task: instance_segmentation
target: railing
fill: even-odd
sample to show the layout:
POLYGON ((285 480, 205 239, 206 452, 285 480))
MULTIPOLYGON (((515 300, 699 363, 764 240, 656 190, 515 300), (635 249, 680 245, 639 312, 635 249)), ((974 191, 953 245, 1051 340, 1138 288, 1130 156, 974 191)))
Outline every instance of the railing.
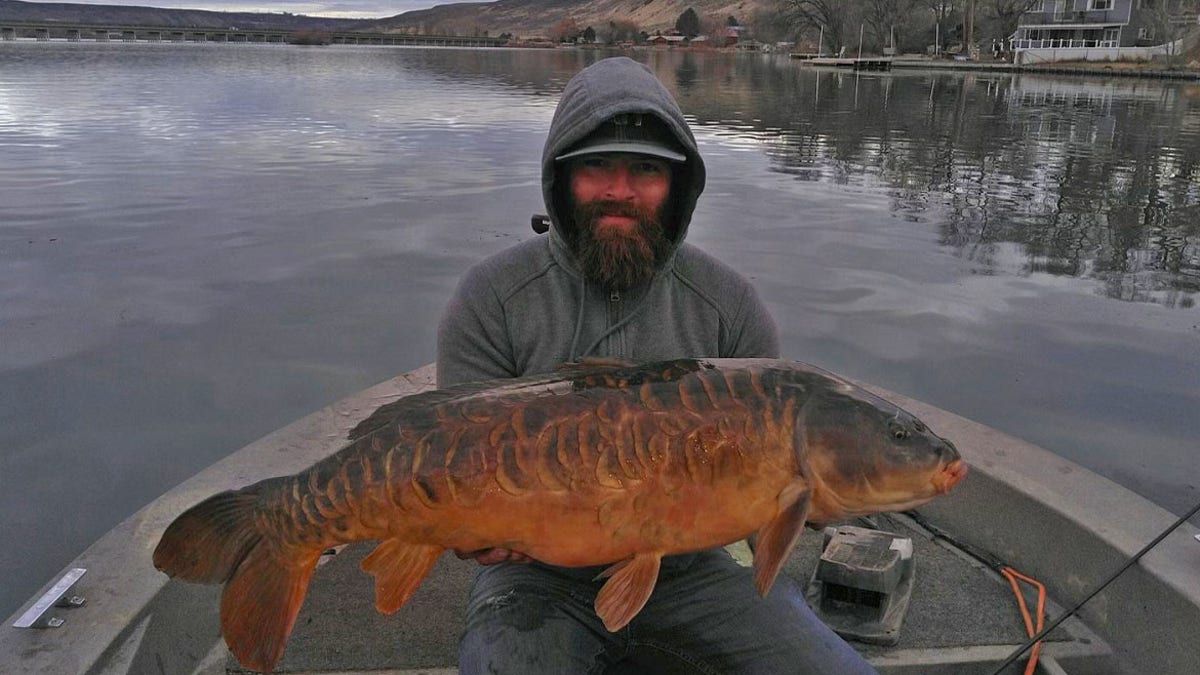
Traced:
POLYGON ((1200 24, 1200 12, 1190 11, 1184 11, 1172 15, 1169 20, 1169 24, 1173 26, 1186 26, 1200 24))
POLYGON ((1010 41, 1012 49, 1067 48, 1115 48, 1119 46, 1117 40, 1091 40, 1069 39, 1015 39, 1010 41))
POLYGON ((1086 24, 1123 24, 1127 22, 1127 17, 1125 13, 1114 10, 1068 10, 1059 12, 1026 12, 1019 17, 1019 25, 1086 24))

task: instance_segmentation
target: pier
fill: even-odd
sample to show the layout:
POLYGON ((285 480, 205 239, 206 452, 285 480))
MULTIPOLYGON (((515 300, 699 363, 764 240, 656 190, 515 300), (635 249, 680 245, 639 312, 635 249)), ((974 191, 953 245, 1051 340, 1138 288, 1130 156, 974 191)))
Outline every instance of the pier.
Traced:
POLYGON ((13 41, 19 39, 107 42, 112 41, 135 42, 195 42, 288 44, 296 35, 311 35, 315 33, 327 36, 331 44, 356 45, 479 47, 496 47, 505 45, 506 40, 496 37, 470 36, 419 35, 373 32, 347 31, 324 31, 308 29, 242 29, 235 27, 188 27, 68 24, 56 22, 13 22, 0 20, 0 41, 13 41))
POLYGON ((828 57, 816 57, 806 59, 806 63, 816 66, 827 66, 851 68, 856 71, 891 71, 893 58, 889 57, 866 57, 850 58, 828 57))

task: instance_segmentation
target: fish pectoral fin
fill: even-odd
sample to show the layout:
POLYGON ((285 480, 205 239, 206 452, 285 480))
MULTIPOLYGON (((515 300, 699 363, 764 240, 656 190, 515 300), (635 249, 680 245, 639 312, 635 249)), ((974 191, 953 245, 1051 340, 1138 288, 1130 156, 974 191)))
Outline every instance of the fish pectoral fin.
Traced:
POLYGON ((648 600, 656 584, 662 553, 641 553, 608 568, 596 578, 608 578, 597 595, 594 606, 597 614, 602 620, 607 630, 614 632, 625 626, 642 608, 648 600))
POLYGON ((761 596, 765 596, 772 585, 788 555, 801 534, 809 511, 811 491, 806 482, 798 481, 784 488, 778 497, 779 511, 775 517, 759 529, 756 536, 753 561, 755 585, 761 596))
POLYGON ((444 549, 438 546, 413 544, 394 539, 389 539, 382 542, 360 562, 360 568, 375 577, 376 607, 381 613, 392 614, 405 603, 428 573, 444 549))

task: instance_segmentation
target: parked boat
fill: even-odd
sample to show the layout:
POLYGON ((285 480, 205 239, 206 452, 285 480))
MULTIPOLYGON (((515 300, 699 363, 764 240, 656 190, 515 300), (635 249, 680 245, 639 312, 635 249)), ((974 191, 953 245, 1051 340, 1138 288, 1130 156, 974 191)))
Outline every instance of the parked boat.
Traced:
MULTIPOLYGON (((1110 481, 1035 446, 932 406, 865 384, 918 416, 939 434, 953 440, 973 470, 953 492, 914 513, 880 516, 871 525, 911 539, 915 564, 909 608, 894 646, 853 642, 882 674, 990 673, 1028 636, 1008 582, 968 550, 1001 561, 1046 585, 1050 599, 1046 613, 1051 620, 1084 596, 1175 519, 1171 514, 1110 481)), ((193 673, 199 675, 243 672, 220 640, 217 616, 219 588, 169 580, 151 566, 151 554, 166 526, 187 507, 216 492, 300 470, 341 448, 347 431, 385 402, 434 387, 434 366, 424 366, 347 398, 256 441, 174 488, 107 533, 69 565, 0 628, 0 670, 6 673, 193 673), (47 607, 59 596, 84 598, 67 607, 47 607)), ((356 565, 371 546, 353 545, 323 559, 276 673, 371 672, 453 674, 466 588, 476 565, 444 555, 413 598, 393 617, 374 611, 371 581, 356 565)), ((1185 523, 1050 635, 1042 648, 1037 673, 1145 673, 1192 675, 1200 671, 1200 547, 1196 528, 1185 523)), ((802 586, 810 582, 825 540, 820 532, 808 532, 788 562, 784 573, 802 586)), ((1004 672, 1023 673, 1025 657, 1004 672)))

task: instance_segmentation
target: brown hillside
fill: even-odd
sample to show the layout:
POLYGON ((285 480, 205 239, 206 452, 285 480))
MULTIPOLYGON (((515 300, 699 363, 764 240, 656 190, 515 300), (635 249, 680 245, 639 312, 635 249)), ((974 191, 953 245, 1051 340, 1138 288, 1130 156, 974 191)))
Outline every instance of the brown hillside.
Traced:
POLYGON ((170 9, 145 6, 107 5, 72 3, 24 2, 17 0, 0 0, 0 20, 35 23, 53 22, 104 25, 102 24, 184 27, 238 27, 242 29, 265 29, 284 30, 307 29, 336 30, 357 30, 369 22, 362 20, 342 19, 275 13, 225 12, 185 9, 170 9))
POLYGON ((498 0, 490 3, 462 3, 436 6, 429 9, 409 12, 372 24, 375 28, 383 30, 421 30, 434 33, 453 32, 470 34, 487 30, 491 36, 506 32, 525 37, 546 36, 562 19, 573 18, 581 29, 588 26, 598 29, 615 20, 632 21, 642 30, 652 33, 657 30, 666 31, 673 29, 677 18, 690 6, 702 19, 709 17, 723 22, 730 15, 745 23, 756 12, 770 8, 775 4, 770 0, 566 0, 498 0))

